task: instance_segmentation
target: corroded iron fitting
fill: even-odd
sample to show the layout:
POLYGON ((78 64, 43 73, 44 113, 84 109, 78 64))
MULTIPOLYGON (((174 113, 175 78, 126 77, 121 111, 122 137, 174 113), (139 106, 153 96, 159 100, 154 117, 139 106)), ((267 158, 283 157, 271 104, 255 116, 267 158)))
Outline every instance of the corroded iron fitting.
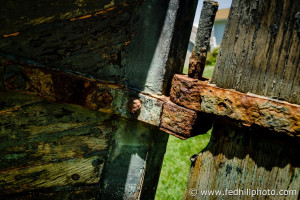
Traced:
POLYGON ((193 52, 191 57, 189 61, 189 65, 188 76, 191 78, 197 79, 201 79, 205 66, 206 59, 207 55, 207 52, 209 48, 211 34, 214 23, 216 13, 218 9, 218 2, 210 0, 204 0, 200 18, 200 19, 197 31, 195 43, 193 52))
POLYGON ((128 101, 127 105, 127 109, 130 113, 135 114, 139 114, 141 110, 142 104, 141 100, 136 98, 130 98, 128 101))

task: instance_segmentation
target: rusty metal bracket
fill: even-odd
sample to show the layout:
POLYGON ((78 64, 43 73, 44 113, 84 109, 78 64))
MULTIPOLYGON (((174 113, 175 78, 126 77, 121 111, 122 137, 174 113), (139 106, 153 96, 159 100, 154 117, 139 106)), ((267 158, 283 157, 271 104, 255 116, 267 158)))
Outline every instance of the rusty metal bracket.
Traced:
POLYGON ((27 93, 27 94, 40 96, 48 100, 57 102, 74 104, 82 106, 92 110, 111 114, 133 120, 137 120, 158 127, 162 130, 179 138, 184 139, 204 133, 211 128, 212 123, 207 122, 205 126, 198 126, 199 121, 209 121, 206 117, 195 111, 180 106, 173 103, 165 96, 161 96, 146 93, 127 88, 123 85, 91 79, 78 75, 71 74, 26 62, 16 60, 3 56, 0 60, 0 89, 5 90, 27 93))
POLYGON ((208 83, 208 81, 201 81, 187 77, 186 75, 174 75, 172 82, 172 86, 170 95, 170 99, 175 103, 186 108, 203 113, 210 114, 215 119, 221 122, 225 121, 238 126, 245 126, 251 128, 260 127, 272 131, 284 133, 294 137, 300 137, 300 105, 293 104, 283 101, 276 100, 248 93, 243 93, 230 89, 224 89, 208 83))

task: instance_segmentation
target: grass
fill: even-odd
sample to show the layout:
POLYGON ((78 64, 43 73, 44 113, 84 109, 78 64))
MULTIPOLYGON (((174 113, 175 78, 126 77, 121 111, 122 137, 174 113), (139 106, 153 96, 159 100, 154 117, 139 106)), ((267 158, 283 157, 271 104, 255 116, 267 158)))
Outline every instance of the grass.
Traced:
MULTIPOLYGON (((169 139, 160 177, 156 194, 155 200, 176 200, 182 199, 186 188, 190 167, 191 164, 190 159, 191 156, 198 153, 207 146, 211 135, 211 130, 208 133, 191 138, 187 140, 181 140, 173 136, 170 136, 169 139)), ((204 71, 203 76, 211 78, 213 72, 214 66, 206 66, 204 71)), ((188 69, 185 66, 183 73, 187 74, 188 69)))
MULTIPOLYGON (((204 77, 211 78, 213 73, 214 67, 215 66, 205 66, 205 68, 203 74, 204 77)), ((188 67, 186 67, 188 66, 184 67, 183 74, 188 74, 188 67)))
POLYGON ((190 161, 190 157, 195 154, 198 154, 202 149, 206 147, 209 141, 210 137, 210 131, 209 133, 191 138, 187 140, 181 140, 175 137, 171 136, 169 138, 167 149, 165 156, 157 190, 155 200, 176 200, 182 199, 186 188, 190 167, 191 163, 190 161))

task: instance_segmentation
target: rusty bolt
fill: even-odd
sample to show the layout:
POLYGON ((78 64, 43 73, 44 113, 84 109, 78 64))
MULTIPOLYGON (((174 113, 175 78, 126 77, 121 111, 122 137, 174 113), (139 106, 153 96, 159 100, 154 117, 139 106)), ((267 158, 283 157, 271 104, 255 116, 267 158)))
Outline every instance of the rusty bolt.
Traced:
POLYGON ((127 109, 130 113, 134 114, 138 114, 140 112, 142 105, 142 103, 140 99, 134 98, 130 98, 127 104, 127 109))

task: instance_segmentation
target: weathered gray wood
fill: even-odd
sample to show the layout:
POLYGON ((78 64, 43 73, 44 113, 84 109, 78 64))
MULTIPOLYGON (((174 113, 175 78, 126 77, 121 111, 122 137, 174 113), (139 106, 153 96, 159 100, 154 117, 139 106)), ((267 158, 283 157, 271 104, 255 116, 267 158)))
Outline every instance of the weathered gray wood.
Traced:
MULTIPOLYGON (((300 104, 300 73, 299 69, 300 55, 300 41, 298 35, 295 14, 299 11, 300 5, 298 1, 286 0, 277 1, 273 0, 252 0, 248 1, 240 0, 233 0, 233 2, 213 77, 211 82, 222 88, 234 89, 245 93, 249 92, 290 102, 296 104, 300 104)), ((219 190, 224 194, 225 190, 247 189, 256 190, 274 190, 276 194, 282 190, 294 190, 298 194, 281 196, 263 195, 255 196, 256 199, 299 199, 300 183, 299 141, 286 136, 266 131, 252 130, 248 128, 241 129, 228 125, 222 125, 215 123, 210 144, 198 156, 192 164, 188 185, 183 199, 252 199, 252 195, 236 196, 224 195, 202 196, 201 192, 205 190, 219 190), (198 193, 193 190, 194 198, 190 193, 190 189, 196 189, 198 193)), ((227 97, 222 97, 222 101, 226 101, 227 97)), ((266 119, 273 117, 269 115, 266 119)), ((237 101, 242 100, 237 97, 237 101)))
POLYGON ((186 50, 195 12, 197 1, 172 0, 166 1, 153 0, 149 1, 125 0, 96 2, 91 0, 82 2, 64 1, 53 2, 49 1, 31 1, 21 4, 18 0, 6 1, 0 11, 4 13, 0 18, 1 24, 0 53, 17 57, 44 66, 80 74, 98 79, 112 81, 125 84, 136 89, 159 94, 167 94, 173 74, 182 72, 186 50))
POLYGON ((238 198, 245 199, 278 199, 298 199, 300 190, 300 180, 299 143, 293 143, 293 141, 285 138, 280 138, 280 141, 273 140, 273 136, 266 136, 266 132, 250 132, 245 129, 234 129, 233 127, 216 124, 214 127, 213 134, 207 148, 200 153, 192 165, 189 180, 185 194, 183 199, 234 199, 238 198), (298 193, 295 195, 270 196, 260 195, 254 196, 248 195, 240 196, 238 195, 234 196, 226 195, 222 196, 210 195, 201 195, 201 191, 210 190, 219 190, 225 194, 225 189, 229 190, 244 189, 246 195, 246 189, 258 190, 275 190, 276 194, 281 190, 294 190, 298 193), (195 188, 198 192, 195 197, 191 196, 190 190, 195 188))
POLYGON ((298 1, 284 0, 273 0, 267 1, 263 0, 255 1, 243 1, 235 0, 232 5, 229 18, 223 38, 213 77, 211 82, 217 84, 217 86, 225 88, 233 88, 242 92, 248 92, 288 101, 292 103, 300 103, 300 41, 295 15, 300 9, 300 4, 298 1))
MULTIPOLYGON (((39 11, 31 12, 37 16, 32 16, 30 20, 41 20, 40 22, 32 23, 28 22, 30 26, 25 24, 26 28, 20 27, 19 34, 15 36, 0 38, 0 52, 5 54, 32 60, 39 65, 45 65, 49 67, 64 70, 80 73, 104 80, 108 80, 121 82, 124 77, 125 70, 124 63, 125 52, 133 34, 133 26, 137 4, 134 0, 116 4, 113 8, 108 9, 104 9, 102 3, 89 12, 91 15, 84 15, 88 12, 84 9, 80 9, 76 15, 79 18, 70 18, 75 15, 68 16, 64 13, 59 12, 61 8, 59 3, 51 6, 44 2, 41 11, 37 5, 25 12, 30 12, 32 8, 39 11), (49 6, 50 10, 43 15, 43 8, 49 6), (55 18, 49 21, 43 19, 51 18, 55 18), (61 15, 65 17, 60 19, 61 15), (53 17, 48 17, 47 14, 51 16, 53 17)), ((25 8, 16 6, 9 8, 15 4, 11 3, 6 6, 8 10, 14 9, 11 13, 20 12, 18 9, 23 9, 25 8)), ((9 31, 11 25, 4 23, 3 30, 9 31)), ((18 25, 18 20, 11 23, 18 25)), ((7 18, 10 22, 15 18, 7 18)), ((106 1, 107 5, 111 2, 106 1)), ((31 6, 30 3, 25 6, 31 6)), ((71 6, 66 3, 65 6, 71 6)))

